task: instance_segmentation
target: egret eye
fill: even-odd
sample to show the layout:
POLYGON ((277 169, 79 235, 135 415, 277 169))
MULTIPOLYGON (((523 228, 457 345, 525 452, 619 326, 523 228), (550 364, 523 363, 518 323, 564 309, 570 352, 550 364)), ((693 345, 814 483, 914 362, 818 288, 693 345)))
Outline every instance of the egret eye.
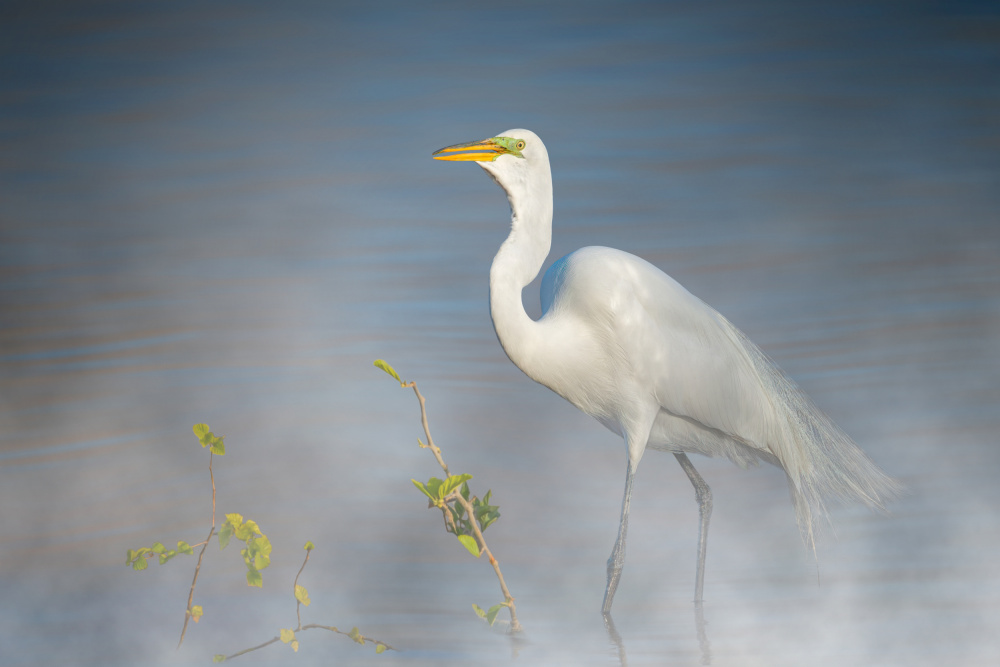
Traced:
POLYGON ((519 151, 524 149, 525 145, 525 141, 523 140, 518 140, 515 145, 516 149, 519 151))

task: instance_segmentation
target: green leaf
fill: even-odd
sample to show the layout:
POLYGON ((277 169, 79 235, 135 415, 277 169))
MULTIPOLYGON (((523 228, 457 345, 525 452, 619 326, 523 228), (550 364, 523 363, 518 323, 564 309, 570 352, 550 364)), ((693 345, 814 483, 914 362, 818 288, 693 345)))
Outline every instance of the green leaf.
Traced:
POLYGON ((439 500, 445 496, 439 492, 444 482, 436 477, 431 477, 424 485, 415 480, 412 480, 415 486, 431 499, 434 504, 440 506, 439 500))
POLYGON ((476 604, 474 602, 472 606, 477 615, 481 618, 485 619, 486 615, 486 612, 476 604))
POLYGON ((404 384, 400 377, 393 367, 383 360, 379 359, 374 361, 374 365, 393 377, 402 385, 404 384))
POLYGON ((429 492, 424 484, 420 482, 415 479, 410 479, 416 487, 430 499, 433 501, 436 500, 436 496, 429 492))
POLYGON ((193 555, 193 548, 186 542, 181 540, 177 542, 177 552, 182 553, 188 555, 193 555))
POLYGON ((237 539, 241 541, 248 541, 256 534, 262 534, 255 522, 251 520, 248 520, 236 527, 234 532, 237 539))
POLYGON ((128 566, 132 565, 133 561, 136 557, 137 553, 135 550, 129 549, 127 551, 127 558, 126 565, 128 566))
POLYGON ((293 640, 293 641, 289 643, 294 652, 297 652, 299 648, 299 644, 298 640, 293 640))
POLYGON ((146 558, 146 550, 141 550, 136 560, 132 563, 133 571, 139 571, 147 569, 148 565, 146 558))
POLYGON ((474 537, 470 535, 458 535, 457 538, 470 553, 479 559, 481 553, 474 537))
POLYGON ((315 548, 313 543, 311 541, 307 541, 304 546, 305 551, 310 551, 315 548))
POLYGON ((380 654, 384 652, 385 651, 387 647, 383 644, 381 643, 377 643, 375 649, 376 654, 380 654))
POLYGON ((357 627, 354 627, 348 635, 352 639, 356 642, 360 644, 364 644, 364 638, 359 631, 357 627))
POLYGON ((306 588, 300 585, 296 584, 294 587, 294 593, 296 600, 305 606, 310 606, 310 599, 307 592, 306 588))
POLYGON ((157 554, 163 554, 166 550, 163 544, 158 542, 155 542, 150 549, 153 552, 157 554))
POLYGON ((221 663, 225 661, 226 660, 226 656, 222 654, 215 654, 213 657, 213 663, 221 663))
POLYGON ((485 619, 491 627, 492 627, 496 619, 497 615, 501 608, 505 606, 502 602, 491 607, 486 613, 485 619))
POLYGON ((282 628, 284 629, 280 629, 280 637, 282 642, 287 644, 295 639, 295 633, 290 629, 286 629, 282 628))
POLYGON ((261 570, 269 566, 270 562, 270 556, 272 549, 269 539, 266 536, 262 535, 252 541, 251 546, 253 555, 254 565, 256 569, 261 570))
POLYGON ((191 609, 190 614, 193 621, 197 623, 203 615, 203 611, 202 606, 198 605, 194 605, 191 609))
POLYGON ((248 586, 262 587, 263 580, 260 572, 255 569, 248 569, 246 577, 248 586))
POLYGON ((162 565, 164 564, 175 556, 176 556, 177 552, 173 550, 168 551, 159 555, 159 564, 162 565))
POLYGON ((204 439, 210 432, 209 425, 202 423, 193 425, 193 431, 196 436, 202 444, 203 447, 207 444, 204 439))
POLYGON ((438 498, 444 498, 454 490, 468 480, 472 478, 471 474, 450 475, 440 486, 437 492, 438 498))
POLYGON ((210 450, 213 454, 221 456, 225 454, 224 436, 216 436, 211 439, 210 446, 210 450))
POLYGON ((219 538, 220 550, 225 548, 228 544, 234 532, 231 523, 225 522, 218 534, 219 538))

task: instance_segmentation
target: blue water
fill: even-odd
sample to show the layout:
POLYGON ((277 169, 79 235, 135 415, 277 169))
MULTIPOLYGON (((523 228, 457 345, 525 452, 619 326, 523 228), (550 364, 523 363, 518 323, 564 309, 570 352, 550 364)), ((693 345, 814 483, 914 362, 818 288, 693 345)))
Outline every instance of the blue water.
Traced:
MULTIPOLYGON (((238 659, 248 664, 353 664, 694 665, 997 664, 1000 615, 1000 485, 1000 40, 1000 15, 991 4, 835 3, 517 3, 504 7, 448 3, 168 3, 18 3, 0 10, 0 619, 0 663, 20 664, 199 664, 259 643, 296 624, 290 589, 307 539, 317 544, 301 580, 313 600, 302 621, 358 628, 401 649, 378 656, 343 637, 302 633, 299 654, 280 644, 238 659), (509 225, 504 195, 473 165, 432 162, 432 150, 525 126, 543 136, 552 159, 556 214, 552 259, 589 243, 620 247, 656 263, 743 329, 886 469, 909 488, 888 517, 836 506, 816 559, 801 545, 781 471, 695 459, 715 495, 702 619, 691 606, 698 513, 689 484, 671 456, 645 456, 636 482, 627 563, 615 604, 616 643, 598 614, 619 509, 624 463, 620 440, 512 367, 494 339, 487 306, 487 268, 509 225), (455 544, 409 482, 438 472, 422 438, 415 399, 370 364, 385 357, 427 395, 433 432, 454 472, 472 472, 474 491, 492 490, 503 516, 487 533, 518 605, 524 641, 488 629, 470 610, 502 600, 491 570, 455 544), (126 550, 154 542, 201 541, 212 519, 207 460, 189 429, 199 421, 226 436, 227 455, 213 461, 220 513, 238 511, 260 523, 275 547, 263 590, 246 588, 237 549, 208 550, 195 595, 206 615, 175 651, 193 569, 191 557, 136 574, 124 566, 126 550)), ((529 312, 538 313, 537 284, 524 292, 529 312)))

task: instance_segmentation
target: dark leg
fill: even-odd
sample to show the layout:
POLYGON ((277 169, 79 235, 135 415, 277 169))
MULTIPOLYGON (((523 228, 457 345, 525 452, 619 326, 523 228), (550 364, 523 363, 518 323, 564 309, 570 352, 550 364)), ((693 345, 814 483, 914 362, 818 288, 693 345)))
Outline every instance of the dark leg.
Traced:
POLYGON ((696 576, 695 601, 700 602, 703 598, 704 576, 708 527, 713 505, 711 490, 707 484, 684 453, 674 453, 675 456, 694 487, 699 508, 700 520, 700 528, 698 550, 698 560, 696 576))
POLYGON ((610 611, 614 595, 618 585, 623 567, 625 555, 626 538, 628 523, 628 517, 634 472, 633 467, 630 460, 627 464, 625 488, 623 497, 619 531, 613 550, 607 564, 607 585, 602 610, 607 615, 610 611))

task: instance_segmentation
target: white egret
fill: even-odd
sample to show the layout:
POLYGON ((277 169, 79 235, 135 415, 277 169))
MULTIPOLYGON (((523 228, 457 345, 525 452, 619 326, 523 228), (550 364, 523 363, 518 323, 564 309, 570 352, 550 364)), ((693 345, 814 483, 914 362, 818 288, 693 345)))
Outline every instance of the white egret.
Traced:
POLYGON ((490 139, 446 147, 434 153, 436 160, 476 161, 507 194, 511 210, 511 231, 493 260, 490 275, 490 309, 497 337, 509 359, 532 379, 557 393, 624 439, 628 458, 618 535, 608 563, 603 612, 609 613, 623 567, 631 492, 636 469, 647 447, 673 453, 695 488, 700 514, 695 600, 702 600, 707 532, 713 502, 710 489, 685 454, 726 457, 743 468, 763 460, 785 470, 800 529, 813 550, 813 519, 824 510, 822 496, 831 495, 881 508, 900 488, 735 326, 655 266, 631 254, 605 247, 586 247, 561 258, 546 271, 541 285, 541 319, 532 321, 522 305, 522 290, 537 276, 550 250, 553 206, 551 171, 546 147, 533 132, 515 128, 490 139))

